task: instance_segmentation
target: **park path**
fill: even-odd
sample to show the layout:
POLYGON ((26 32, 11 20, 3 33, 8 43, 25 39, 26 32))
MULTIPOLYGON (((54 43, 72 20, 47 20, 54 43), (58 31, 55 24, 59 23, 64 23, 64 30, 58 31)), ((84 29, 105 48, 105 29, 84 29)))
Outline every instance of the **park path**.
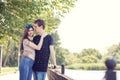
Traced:
MULTIPOLYGON (((11 73, 4 75, 0 75, 0 80, 19 80, 19 72, 14 72, 16 73, 11 73)), ((47 77, 46 80, 48 80, 47 77)), ((33 79, 32 78, 32 80, 33 80, 33 79)))
MULTIPOLYGON (((91 71, 77 70, 72 70, 66 69, 65 71, 65 75, 69 76, 70 77, 75 80, 98 80, 102 80, 102 78, 104 75, 104 71, 91 71), (98 79, 98 78, 99 78, 100 79, 98 79)), ((13 73, 0 76, 0 80, 19 80, 19 72, 15 72, 17 73, 13 73)), ((46 80, 48 80, 47 78, 46 80)), ((33 80, 33 79, 32 78, 32 80, 33 80)))
MULTIPOLYGON (((70 77, 75 80, 103 80, 103 79, 105 72, 104 70, 74 70, 66 69, 65 71, 65 75, 70 77)), ((4 75, 0 75, 0 80, 19 80, 19 72, 15 72, 17 73, 13 73, 4 75)), ((120 70, 118 70, 117 73, 117 80, 120 80, 120 70)), ((46 80, 48 80, 47 77, 46 80)))
POLYGON ((19 73, 17 72, 13 73, 11 73, 3 75, 0 75, 0 80, 19 80, 19 73))

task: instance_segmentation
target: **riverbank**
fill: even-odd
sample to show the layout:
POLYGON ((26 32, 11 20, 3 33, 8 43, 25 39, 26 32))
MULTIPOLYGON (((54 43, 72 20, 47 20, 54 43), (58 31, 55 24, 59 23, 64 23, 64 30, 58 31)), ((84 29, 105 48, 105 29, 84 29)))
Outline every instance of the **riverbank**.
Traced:
MULTIPOLYGON (((81 69, 82 70, 106 70, 106 67, 104 63, 75 63, 70 65, 64 66, 68 69, 79 70, 81 69)), ((114 69, 119 70, 120 70, 120 64, 117 64, 116 68, 114 69)))

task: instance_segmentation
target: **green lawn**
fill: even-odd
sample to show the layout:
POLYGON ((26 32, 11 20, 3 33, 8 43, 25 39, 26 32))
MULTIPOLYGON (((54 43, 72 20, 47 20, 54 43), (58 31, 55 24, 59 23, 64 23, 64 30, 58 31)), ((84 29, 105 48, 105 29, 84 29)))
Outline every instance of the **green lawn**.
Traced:
POLYGON ((17 72, 18 71, 18 67, 3 67, 1 70, 0 75, 11 73, 17 72))
MULTIPOLYGON (((67 65, 66 68, 71 69, 76 69, 89 70, 105 70, 106 69, 105 64, 101 63, 74 63, 76 64, 67 65)), ((120 64, 117 64, 116 68, 114 69, 120 70, 120 64)))

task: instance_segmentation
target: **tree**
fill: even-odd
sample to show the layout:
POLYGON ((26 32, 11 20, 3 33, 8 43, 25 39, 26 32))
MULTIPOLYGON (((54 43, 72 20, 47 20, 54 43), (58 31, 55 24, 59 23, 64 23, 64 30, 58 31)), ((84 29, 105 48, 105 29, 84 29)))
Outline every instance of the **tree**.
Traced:
POLYGON ((115 58, 118 62, 119 64, 120 62, 120 43, 116 44, 115 44, 108 48, 107 50, 107 54, 104 56, 107 57, 107 56, 115 58))
POLYGON ((20 45, 17 45, 17 42, 13 40, 11 39, 13 38, 9 38, 8 43, 7 41, 7 46, 3 46, 4 50, 5 50, 3 54, 2 53, 3 57, 2 60, 3 58, 2 62, 3 66, 13 66, 17 65, 18 53, 18 46, 20 45))
POLYGON ((66 59, 65 55, 69 54, 69 51, 68 50, 61 47, 60 46, 61 42, 60 44, 60 39, 57 31, 55 31, 55 32, 51 34, 53 38, 54 42, 55 49, 56 55, 56 61, 58 65, 60 65, 64 63, 65 65, 66 61, 65 63, 65 57, 66 59))
POLYGON ((50 35, 53 37, 55 49, 61 46, 59 45, 61 44, 59 36, 57 31, 54 32, 50 35))
POLYGON ((68 50, 61 47, 60 46, 57 50, 56 48, 56 60, 58 65, 65 64, 67 64, 67 59, 69 58, 65 57, 71 53, 68 51, 68 50))
MULTIPOLYGON (((16 41, 17 43, 15 44, 19 45, 20 43, 21 35, 22 37, 24 27, 26 23, 33 23, 34 20, 40 18, 44 19, 46 23, 46 31, 49 33, 51 33, 56 29, 60 22, 60 17, 64 17, 62 16, 69 11, 74 5, 74 2, 78 0, 0 0, 0 45, 4 45, 5 48, 3 49, 4 55, 3 57, 8 56, 6 57, 10 57, 7 55, 8 51, 6 51, 9 47, 6 46, 9 46, 9 38, 16 41)), ((6 64, 9 59, 5 60, 3 60, 5 67, 6 65, 6 64)), ((12 48, 14 48, 15 47, 10 47, 12 48)), ((10 49, 13 50, 15 49, 10 49)))
POLYGON ((97 63, 99 61, 98 58, 93 55, 87 55, 83 57, 81 57, 81 61, 80 59, 81 63, 97 63))
POLYGON ((0 38, 2 38, 5 34, 13 37, 14 38, 13 34, 20 35, 23 30, 24 27, 23 26, 27 23, 32 23, 35 19, 39 18, 43 18, 46 21, 47 25, 46 24, 47 28, 46 29, 50 31, 51 31, 56 28, 56 25, 58 25, 60 21, 59 19, 61 15, 62 17, 63 15, 63 14, 68 12, 70 8, 74 6, 74 2, 77 0, 56 0, 58 1, 54 0, 4 0, 0 1, 0 29, 1 35, 0 33, 0 38))
POLYGON ((82 57, 81 61, 84 62, 98 62, 102 57, 101 53, 97 50, 92 48, 87 48, 89 49, 83 49, 80 54, 81 59, 82 57))

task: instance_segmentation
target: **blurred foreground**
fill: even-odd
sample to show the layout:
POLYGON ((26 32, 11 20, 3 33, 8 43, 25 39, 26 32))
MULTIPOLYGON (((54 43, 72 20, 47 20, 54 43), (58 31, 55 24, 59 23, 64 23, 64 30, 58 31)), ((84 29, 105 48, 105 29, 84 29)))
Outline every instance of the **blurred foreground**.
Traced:
MULTIPOLYGON (((104 75, 105 71, 103 70, 98 70, 100 71, 96 70, 74 70, 66 69, 65 74, 66 75, 74 79, 75 80, 103 80, 104 75)), ((3 75, 0 75, 0 80, 19 80, 19 72, 17 72, 15 73, 3 75)), ((120 71, 117 71, 117 80, 120 80, 120 71)), ((33 80, 33 79, 32 78, 32 80, 33 80)), ((46 80, 47 80, 47 79, 46 78, 46 80)))

